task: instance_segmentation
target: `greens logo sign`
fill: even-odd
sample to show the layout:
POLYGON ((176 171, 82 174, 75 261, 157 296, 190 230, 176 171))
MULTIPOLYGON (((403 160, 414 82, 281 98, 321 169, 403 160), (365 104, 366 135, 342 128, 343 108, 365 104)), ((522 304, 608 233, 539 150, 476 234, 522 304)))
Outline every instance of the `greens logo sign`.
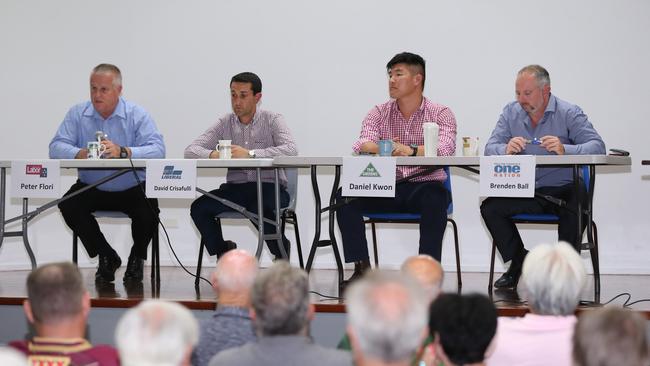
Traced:
POLYGON ((343 158, 341 181, 342 195, 345 197, 394 197, 395 193, 396 165, 396 159, 393 157, 365 157, 352 156, 343 158))
POLYGON ((372 163, 369 163, 365 169, 361 172, 360 177, 380 178, 381 176, 377 170, 372 163))

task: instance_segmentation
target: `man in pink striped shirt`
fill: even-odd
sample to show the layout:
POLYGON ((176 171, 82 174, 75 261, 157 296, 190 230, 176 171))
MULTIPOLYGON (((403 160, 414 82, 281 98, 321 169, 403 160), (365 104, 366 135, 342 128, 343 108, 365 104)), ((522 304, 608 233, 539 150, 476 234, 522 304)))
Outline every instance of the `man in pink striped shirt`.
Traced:
MULTIPOLYGON (((455 116, 448 107, 435 103, 423 96, 425 77, 425 61, 421 56, 411 53, 405 52, 396 55, 387 63, 389 93, 391 100, 372 108, 363 122, 360 137, 352 146, 355 153, 378 153, 378 141, 384 139, 394 140, 392 156, 424 156, 423 122, 434 122, 438 124, 439 130, 437 156, 452 156, 455 152, 456 130, 455 116)), ((442 241, 446 224, 447 208, 450 198, 448 191, 444 188, 443 183, 447 177, 443 169, 438 169, 431 173, 417 176, 397 185, 394 198, 360 198, 352 201, 337 210, 338 223, 341 232, 346 263, 355 262, 355 270, 350 280, 360 277, 370 266, 363 217, 363 212, 400 212, 421 214, 419 253, 427 254, 440 261, 442 241)), ((397 179, 406 178, 420 171, 421 167, 399 166, 396 173, 397 179)))

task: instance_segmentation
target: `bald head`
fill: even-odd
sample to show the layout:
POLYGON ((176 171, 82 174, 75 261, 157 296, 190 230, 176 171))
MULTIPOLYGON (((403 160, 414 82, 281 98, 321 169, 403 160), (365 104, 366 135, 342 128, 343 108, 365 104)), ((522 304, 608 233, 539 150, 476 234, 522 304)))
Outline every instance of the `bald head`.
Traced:
POLYGON ((443 278, 444 274, 440 263, 428 255, 418 255, 407 258, 401 267, 401 271, 416 280, 422 287, 426 289, 431 301, 433 301, 438 295, 442 286, 443 278))
POLYGON ((215 291, 219 297, 220 303, 223 303, 224 297, 233 296, 244 296, 248 299, 250 295, 251 288, 258 272, 258 263, 255 257, 242 250, 230 250, 217 263, 216 269, 212 274, 211 278, 215 291))

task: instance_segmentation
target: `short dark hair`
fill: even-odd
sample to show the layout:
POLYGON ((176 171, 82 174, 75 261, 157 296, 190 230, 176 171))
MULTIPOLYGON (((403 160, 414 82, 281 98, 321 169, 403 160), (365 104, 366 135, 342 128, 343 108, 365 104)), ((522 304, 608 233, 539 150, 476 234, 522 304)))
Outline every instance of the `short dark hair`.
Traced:
POLYGON ((29 274, 27 281, 27 287, 28 297, 33 315, 35 320, 40 323, 55 323, 60 320, 74 316, 80 313, 82 309, 82 297, 85 292, 81 275, 77 267, 71 263, 66 262, 48 264, 41 266, 29 274))
POLYGON ((425 60, 419 55, 407 52, 403 52, 396 55, 386 64, 387 71, 397 64, 404 64, 408 65, 415 74, 422 74, 422 90, 424 87, 426 77, 425 64, 425 60))
POLYGON ((261 80, 255 73, 249 72, 242 72, 232 77, 230 84, 234 82, 247 83, 251 83, 251 88, 254 95, 259 94, 262 90, 262 84, 261 80))
POLYGON ((430 307, 430 318, 429 323, 430 331, 433 336, 437 335, 445 353, 451 362, 460 365, 484 361, 486 351, 495 335, 497 326, 497 313, 493 304, 486 296, 479 294, 462 295, 452 294, 441 294, 430 307))

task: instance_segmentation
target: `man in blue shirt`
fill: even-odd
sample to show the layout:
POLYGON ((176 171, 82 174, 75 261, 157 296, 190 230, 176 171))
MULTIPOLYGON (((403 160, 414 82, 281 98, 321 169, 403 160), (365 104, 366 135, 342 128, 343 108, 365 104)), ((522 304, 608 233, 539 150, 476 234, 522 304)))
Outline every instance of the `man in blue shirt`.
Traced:
MULTIPOLYGON (((165 148, 163 139, 150 115, 142 108, 121 98, 122 84, 121 72, 115 65, 101 64, 93 69, 90 78, 90 100, 73 106, 68 112, 49 146, 49 157, 53 159, 88 159, 87 143, 102 138, 103 151, 102 158, 165 158, 165 148)), ((66 223, 80 238, 90 257, 99 256, 99 265, 96 275, 96 280, 113 281, 115 272, 121 265, 121 259, 104 237, 92 212, 102 210, 123 212, 132 219, 132 234, 134 242, 129 258, 124 280, 143 281, 143 263, 147 256, 147 247, 157 227, 158 203, 156 199, 146 199, 144 192, 145 171, 139 170, 137 174, 127 173, 61 202, 59 207, 66 223)), ((65 195, 71 194, 112 174, 116 170, 101 170, 79 169, 79 179, 65 195)))
MULTIPOLYGON (((519 71, 516 81, 516 101, 506 105, 492 134, 485 146, 485 155, 523 154, 528 155, 599 154, 605 154, 605 144, 580 107, 562 100, 550 93, 550 78, 547 70, 538 65, 529 65, 519 71)), ((578 233, 576 212, 578 200, 584 201, 586 194, 584 190, 577 195, 573 186, 573 173, 572 168, 545 167, 536 169, 536 193, 560 198, 566 202, 568 209, 561 208, 543 199, 537 198, 488 198, 481 204, 481 215, 504 261, 512 261, 508 270, 493 284, 497 288, 511 288, 516 286, 520 275, 523 261, 527 253, 517 229, 510 217, 524 213, 536 214, 551 213, 559 217, 558 235, 560 240, 572 243, 578 252, 584 226, 578 233)), ((586 218, 581 222, 586 225, 586 218)))

